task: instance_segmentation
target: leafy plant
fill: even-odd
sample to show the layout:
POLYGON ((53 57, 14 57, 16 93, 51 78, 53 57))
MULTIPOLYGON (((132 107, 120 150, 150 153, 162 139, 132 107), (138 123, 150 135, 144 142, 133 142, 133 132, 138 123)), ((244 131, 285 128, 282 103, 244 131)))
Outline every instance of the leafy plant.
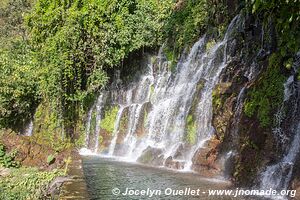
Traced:
POLYGON ((50 155, 47 157, 47 161, 48 165, 50 165, 54 163, 55 161, 55 156, 54 155, 50 155))
POLYGON ((54 170, 50 172, 46 172, 40 171, 35 168, 21 168, 17 169, 12 169, 10 176, 0 179, 0 189, 1 187, 0 199, 10 200, 14 200, 16 199, 20 200, 35 199, 45 199, 46 190, 48 186, 53 179, 58 176, 63 176, 63 172, 59 170, 54 170))
POLYGON ((274 20, 276 27, 277 32, 279 37, 278 38, 281 56, 285 56, 289 54, 292 54, 299 51, 300 39, 300 14, 299 9, 300 11, 300 6, 299 1, 295 0, 289 0, 283 1, 271 0, 267 1, 263 0, 254 0, 250 1, 249 0, 250 6, 251 11, 252 9, 252 13, 259 14, 263 14, 265 19, 270 17, 274 20))
POLYGON ((4 145, 0 143, 0 166, 2 166, 6 168, 18 168, 20 165, 20 163, 16 161, 15 160, 15 156, 16 152, 12 152, 9 154, 6 153, 6 149, 4 145))

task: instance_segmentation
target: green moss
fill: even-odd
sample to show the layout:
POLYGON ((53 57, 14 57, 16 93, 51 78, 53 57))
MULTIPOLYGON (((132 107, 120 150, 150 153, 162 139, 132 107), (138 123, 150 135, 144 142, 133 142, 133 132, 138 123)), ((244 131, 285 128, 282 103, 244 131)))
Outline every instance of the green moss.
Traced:
POLYGON ((247 116, 250 117, 256 116, 258 119, 262 127, 266 127, 272 125, 272 116, 276 110, 281 104, 283 100, 283 91, 284 89, 283 84, 287 78, 280 72, 281 63, 282 59, 280 55, 274 53, 269 59, 269 64, 267 69, 249 93, 248 97, 246 101, 244 111, 247 116))
POLYGON ((284 64, 285 67, 290 70, 292 67, 293 63, 293 59, 291 58, 287 60, 284 64))
POLYGON ((177 61, 177 54, 173 51, 175 50, 171 50, 170 48, 165 48, 164 51, 165 55, 167 59, 170 63, 169 65, 171 72, 175 72, 176 71, 177 61))
POLYGON ((154 93, 155 87, 156 86, 152 85, 150 87, 150 95, 151 97, 154 93))
POLYGON ((108 110, 105 113, 104 119, 102 120, 101 121, 100 127, 105 130, 110 134, 112 135, 113 134, 115 121, 117 117, 118 110, 119 110, 118 106, 114 106, 112 107, 108 110))
POLYGON ((103 136, 99 135, 98 142, 99 145, 101 145, 103 141, 103 136))
POLYGON ((219 94, 218 96, 219 92, 218 88, 215 88, 215 90, 213 90, 212 97, 212 103, 214 108, 218 108, 220 107, 222 102, 221 103, 221 98, 219 94))
POLYGON ((196 124, 194 120, 192 115, 188 115, 186 123, 187 125, 187 129, 186 140, 189 144, 193 145, 196 144, 197 137, 197 133, 196 124))
POLYGON ((213 39, 214 40, 209 40, 211 41, 207 42, 206 46, 206 50, 209 51, 213 48, 212 47, 216 45, 216 41, 213 39))

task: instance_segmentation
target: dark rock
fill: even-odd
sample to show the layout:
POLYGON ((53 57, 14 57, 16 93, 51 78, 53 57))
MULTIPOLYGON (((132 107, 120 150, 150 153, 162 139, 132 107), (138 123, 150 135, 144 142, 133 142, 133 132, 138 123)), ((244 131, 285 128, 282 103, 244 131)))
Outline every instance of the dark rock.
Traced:
POLYGON ((57 196, 55 195, 59 194, 60 188, 64 182, 69 181, 73 180, 72 179, 71 177, 58 177, 54 179, 49 185, 47 191, 47 196, 50 195, 52 197, 57 196))
POLYGON ((156 166, 160 166, 164 163, 163 162, 162 150, 158 148, 155 148, 148 146, 143 152, 142 154, 138 160, 138 162, 140 162, 144 164, 147 164, 156 166))
POLYGON ((184 168, 185 163, 184 161, 174 160, 172 156, 170 156, 166 159, 165 164, 165 166, 172 169, 180 170, 184 168))
POLYGON ((181 145, 177 148, 175 153, 174 156, 175 159, 183 159, 184 157, 184 153, 183 155, 184 149, 184 148, 183 144, 179 144, 181 145))

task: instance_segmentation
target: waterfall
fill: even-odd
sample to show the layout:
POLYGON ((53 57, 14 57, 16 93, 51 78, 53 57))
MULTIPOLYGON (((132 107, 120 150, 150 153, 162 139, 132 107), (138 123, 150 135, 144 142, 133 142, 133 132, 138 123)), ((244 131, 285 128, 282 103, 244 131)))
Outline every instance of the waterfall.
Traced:
POLYGON ((104 104, 105 95, 104 91, 103 93, 101 93, 97 99, 96 103, 90 108, 87 114, 87 118, 85 128, 85 145, 84 152, 88 152, 86 151, 88 148, 91 153, 92 151, 96 154, 99 148, 99 137, 100 129, 101 117, 104 104), (93 114, 97 115, 96 116, 94 129, 91 129, 93 128, 91 126, 93 118, 93 114), (90 149, 90 147, 92 146, 94 147, 90 149), (90 132, 93 130, 95 132, 90 132), (94 139, 93 137, 94 135, 94 139))
MULTIPOLYGON (((262 174, 260 188, 264 189, 268 189, 270 188, 278 190, 287 189, 289 186, 293 171, 295 161, 299 153, 300 149, 300 122, 295 129, 295 135, 291 144, 290 148, 284 157, 277 164, 269 166, 267 168, 262 174)), ((280 197, 278 198, 285 199, 285 197, 284 197, 280 197)))
POLYGON ((25 134, 23 135, 31 137, 33 133, 33 120, 31 120, 29 124, 27 126, 25 130, 25 134))
POLYGON ((103 96, 105 95, 101 94, 100 94, 97 101, 96 108, 96 120, 95 137, 95 145, 94 152, 97 152, 99 147, 99 140, 100 128, 101 118, 103 103, 103 96))
POLYGON ((275 120, 274 118, 275 124, 275 125, 273 129, 272 130, 273 133, 276 137, 279 144, 284 145, 288 142, 288 139, 281 127, 283 121, 285 117, 284 111, 286 103, 287 103, 292 95, 292 92, 291 87, 294 82, 294 75, 291 75, 284 84, 284 97, 283 102, 281 106, 275 115, 275 120))
POLYGON ((118 111, 116 120, 115 121, 113 134, 113 138, 109 147, 109 150, 108 155, 111 156, 113 155, 117 140, 118 136, 118 132, 121 119, 124 108, 125 107, 120 107, 118 111))
MULTIPOLYGON (((201 147, 205 147, 206 141, 210 139, 214 133, 214 129, 212 125, 212 96, 213 90, 219 81, 219 77, 222 71, 227 65, 230 58, 227 54, 227 45, 231 40, 235 32, 242 24, 241 16, 239 15, 234 18, 230 24, 223 40, 219 42, 209 49, 207 49, 208 37, 204 36, 195 43, 187 56, 180 59, 175 70, 171 70, 170 62, 168 62, 163 54, 163 46, 160 50, 155 62, 149 61, 147 67, 147 72, 136 82, 121 90, 112 92, 112 103, 118 104, 120 108, 117 115, 114 126, 113 137, 108 148, 108 155, 113 156, 118 155, 124 160, 139 161, 148 151, 152 152, 153 157, 152 161, 156 160, 157 165, 165 165, 167 160, 171 160, 182 163, 180 169, 191 170, 194 153, 201 147), (187 120, 190 114, 194 116, 195 130, 195 142, 187 141, 187 120), (120 144, 116 145, 120 132, 120 121, 125 110, 128 111, 128 117, 125 135, 122 135, 123 140, 120 144), (138 135, 137 128, 143 126, 143 133, 138 135), (118 154, 115 153, 118 148, 118 154)), ((96 126, 96 133, 100 132, 96 126)))
MULTIPOLYGON (((298 86, 299 82, 295 81, 297 78, 295 77, 298 70, 295 68, 298 67, 300 63, 300 55, 298 52, 296 60, 293 67, 294 73, 287 80, 284 84, 284 97, 282 105, 276 115, 276 126, 273 130, 273 133, 281 144, 285 147, 285 152, 283 156, 279 162, 275 164, 268 166, 262 173, 260 179, 260 188, 265 189, 273 188, 277 190, 288 189, 292 176, 295 162, 299 154, 300 150, 300 138, 299 107, 299 90, 298 86), (286 106, 290 107, 292 112, 285 115, 289 115, 290 115, 289 128, 291 130, 286 130, 281 127, 285 116, 283 113, 286 106), (288 140, 286 136, 288 131, 294 135, 289 145, 288 140)), ((287 199, 283 196, 281 196, 276 199, 287 199)))
POLYGON ((237 102, 234 114, 233 125, 233 130, 232 128, 233 133, 233 137, 237 139, 238 138, 239 126, 241 118, 241 116, 243 109, 243 104, 245 96, 245 92, 246 90, 244 86, 240 91, 240 92, 237 98, 237 102))
POLYGON ((224 155, 222 161, 222 165, 224 169, 224 173, 225 177, 228 177, 228 170, 226 169, 228 165, 232 164, 232 159, 237 153, 236 145, 237 146, 238 145, 239 137, 239 133, 241 117, 243 110, 244 101, 245 99, 246 87, 242 87, 237 97, 236 105, 235 107, 233 119, 231 129, 231 138, 232 146, 228 152, 224 155))
POLYGON ((129 111, 129 117, 127 129, 127 133, 122 144, 126 150, 121 154, 129 159, 132 155, 133 148, 135 147, 136 141, 136 135, 134 135, 138 125, 142 110, 143 106, 150 101, 151 92, 151 88, 153 84, 153 72, 152 65, 148 65, 148 70, 146 74, 142 76, 139 82, 138 87, 134 87, 125 92, 126 96, 125 101, 119 110, 115 121, 113 134, 113 138, 109 147, 109 151, 108 155, 113 157, 116 146, 116 143, 118 138, 120 122, 121 121, 122 113, 126 107, 129 111))
POLYGON ((85 147, 88 148, 88 145, 90 141, 90 131, 91 125, 92 115, 94 107, 93 105, 90 110, 88 112, 86 124, 86 128, 85 143, 85 147))

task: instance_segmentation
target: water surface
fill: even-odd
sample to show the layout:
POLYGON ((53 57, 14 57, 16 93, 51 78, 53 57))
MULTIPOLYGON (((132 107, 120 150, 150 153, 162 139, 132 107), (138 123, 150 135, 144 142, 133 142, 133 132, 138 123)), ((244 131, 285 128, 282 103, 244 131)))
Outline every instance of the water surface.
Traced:
POLYGON ((96 156, 83 157, 83 166, 90 197, 94 200, 98 199, 105 200, 123 200, 158 199, 166 200, 169 199, 175 200, 188 199, 215 200, 221 200, 242 199, 239 197, 237 198, 225 196, 208 196, 208 189, 225 189, 230 187, 230 183, 220 180, 203 178, 197 174, 172 171, 164 169, 149 167, 132 163, 127 163, 105 158, 101 158, 96 156), (151 198, 149 195, 136 195, 125 196, 121 194, 117 195, 113 195, 112 191, 114 188, 118 188, 115 192, 119 189, 120 193, 124 193, 127 187, 138 191, 149 189, 156 192, 151 198), (175 192, 179 192, 178 190, 195 190, 200 189, 199 195, 166 195, 165 191, 168 187, 167 193, 171 189, 175 192), (161 194, 160 194, 156 191, 161 191, 161 194), (204 195, 203 192, 207 192, 204 195))

